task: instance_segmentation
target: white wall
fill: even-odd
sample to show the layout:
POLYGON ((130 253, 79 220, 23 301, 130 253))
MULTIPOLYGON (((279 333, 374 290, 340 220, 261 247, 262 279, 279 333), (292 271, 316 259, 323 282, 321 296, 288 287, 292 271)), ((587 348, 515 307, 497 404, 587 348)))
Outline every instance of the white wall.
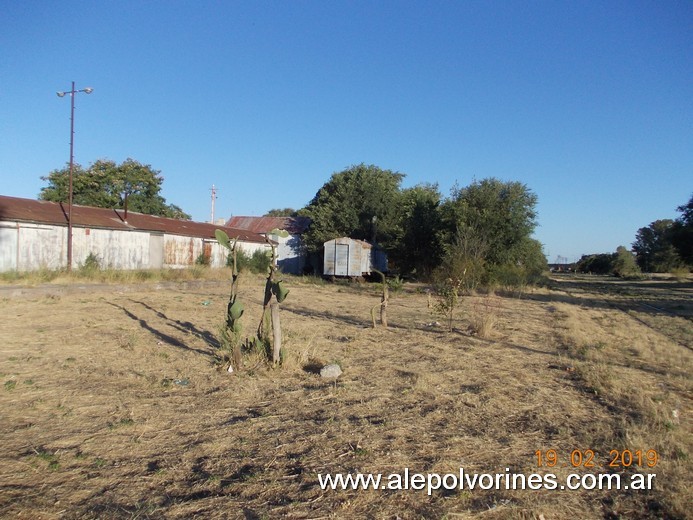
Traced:
POLYGON ((2 234, 0 234, 0 268, 4 271, 26 271, 44 269, 58 269, 64 266, 66 261, 67 237, 67 228, 56 226, 36 224, 28 224, 9 221, 3 221, 2 226, 2 234))
POLYGON ((17 232, 16 225, 10 222, 0 222, 0 272, 12 271, 16 270, 17 264, 17 232))
POLYGON ((88 256, 92 253, 98 257, 100 267, 105 268, 129 270, 140 269, 145 269, 149 267, 149 250, 150 232, 128 231, 73 227, 73 268, 77 268, 84 263, 88 256))
MULTIPOLYGON (((216 240, 165 234, 162 239, 153 240, 152 236, 158 234, 145 231, 130 231, 73 227, 73 268, 79 268, 91 253, 97 256, 101 267, 126 270, 156 268, 156 257, 163 258, 163 268, 182 268, 194 265, 196 259, 205 251, 210 255, 212 267, 225 267, 228 250, 219 245, 216 240), (163 255, 150 249, 163 242, 163 255)), ((3 221, 0 225, 0 272, 13 271, 32 271, 42 269, 58 269, 66 267, 67 253, 67 226, 61 226, 3 221)), ((257 249, 270 251, 270 246, 262 243, 239 242, 239 246, 250 256, 257 249)))

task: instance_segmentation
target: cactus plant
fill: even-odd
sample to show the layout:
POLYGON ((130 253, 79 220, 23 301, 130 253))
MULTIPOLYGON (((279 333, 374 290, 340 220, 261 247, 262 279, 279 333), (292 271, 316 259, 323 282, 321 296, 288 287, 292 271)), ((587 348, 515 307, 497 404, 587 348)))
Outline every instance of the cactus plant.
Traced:
POLYGON ((389 300, 389 287, 384 273, 378 270, 374 270, 374 272, 381 276, 382 291, 381 300, 380 304, 373 306, 371 310, 371 313, 373 328, 376 328, 375 309, 380 305, 380 319, 382 326, 386 328, 388 327, 387 314, 387 308, 389 300))
MULTIPOLYGON (((276 245, 266 237, 267 243, 271 246, 272 254, 265 287, 262 313, 260 323, 257 330, 257 337, 247 343, 248 345, 261 346, 269 357, 269 323, 271 318, 273 334, 273 351, 272 358, 274 363, 278 363, 280 359, 281 345, 281 330, 279 314, 279 304, 285 300, 290 291, 285 286, 283 280, 277 278, 277 258, 276 245), (268 308, 270 312, 268 317, 268 308)), ((241 344, 240 335, 242 330, 240 320, 244 312, 244 307, 238 299, 237 290, 238 273, 237 264, 237 239, 232 242, 226 233, 222 230, 216 230, 215 235, 218 243, 230 251, 232 256, 232 286, 227 311, 223 336, 231 347, 233 357, 232 366, 241 367, 241 344)), ((285 230, 273 230, 268 234, 284 237, 289 236, 285 230)))
MULTIPOLYGON (((272 252, 271 261, 268 271, 265 287, 262 315, 258 328, 258 337, 260 341, 269 346, 268 332, 264 329, 267 322, 267 311, 269 307, 273 333, 273 348, 272 359, 275 364, 280 361, 280 355, 282 338, 279 311, 279 304, 285 300, 290 291, 284 285, 282 280, 277 278, 277 256, 276 245, 266 237, 266 242, 270 245, 272 252), (276 302, 271 302, 274 295, 276 302)), ((290 235, 284 230, 274 229, 267 235, 273 235, 283 237, 290 235)))
POLYGON ((244 312, 244 308, 242 304, 238 299, 237 290, 238 279, 237 256, 237 238, 233 242, 223 230, 216 229, 215 234, 217 242, 225 248, 229 250, 232 257, 232 280, 231 291, 228 304, 225 322, 225 326, 222 332, 222 337, 224 341, 230 349, 232 358, 229 372, 233 370, 233 366, 239 368, 242 363, 241 352, 241 344, 240 337, 242 330, 240 319, 244 312))

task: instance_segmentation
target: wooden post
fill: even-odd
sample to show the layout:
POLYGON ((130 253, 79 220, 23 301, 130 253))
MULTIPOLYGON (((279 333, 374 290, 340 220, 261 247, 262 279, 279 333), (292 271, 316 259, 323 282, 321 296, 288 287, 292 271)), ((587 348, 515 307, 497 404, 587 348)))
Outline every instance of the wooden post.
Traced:
MULTIPOLYGON (((377 269, 372 270, 380 275, 381 279, 382 287, 382 293, 380 307, 380 319, 382 326, 386 328, 388 327, 387 314, 387 308, 389 297, 389 290, 385 274, 377 269)), ((375 320, 373 317, 374 326, 375 328, 375 320)))
POLYGON ((386 328, 388 327, 387 314, 387 308, 389 297, 389 291, 388 286, 386 280, 383 283, 383 292, 381 300, 381 305, 380 314, 381 324, 386 328))
POLYGON ((279 307, 278 303, 274 302, 270 304, 270 310, 272 325, 274 342, 273 343, 273 361, 276 365, 280 360, 280 355, 282 339, 280 320, 279 311, 279 307))

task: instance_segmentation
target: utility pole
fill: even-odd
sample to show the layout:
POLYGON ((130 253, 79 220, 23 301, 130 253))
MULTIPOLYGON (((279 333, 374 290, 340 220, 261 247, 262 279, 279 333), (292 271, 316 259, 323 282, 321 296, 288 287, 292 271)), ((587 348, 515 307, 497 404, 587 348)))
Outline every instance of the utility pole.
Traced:
POLYGON ((75 94, 82 92, 89 94, 93 92, 93 88, 89 87, 82 89, 76 90, 74 81, 71 82, 71 91, 65 91, 57 92, 57 96, 61 98, 69 94, 71 99, 70 134, 70 150, 69 173, 68 200, 68 224, 67 247, 67 270, 71 272, 72 268, 73 224, 72 214, 73 198, 73 180, 74 158, 74 128, 75 94))
POLYGON ((214 224, 215 222, 215 201, 217 197, 216 192, 216 188, 214 184, 213 183, 211 190, 211 223, 214 224))

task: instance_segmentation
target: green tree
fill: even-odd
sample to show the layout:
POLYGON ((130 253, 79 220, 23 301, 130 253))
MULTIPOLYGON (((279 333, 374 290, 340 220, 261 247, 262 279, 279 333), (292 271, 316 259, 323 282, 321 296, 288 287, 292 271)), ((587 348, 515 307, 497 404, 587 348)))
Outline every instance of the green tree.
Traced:
POLYGON ((397 265, 404 273, 413 274, 419 277, 428 278, 431 274, 434 268, 440 264, 442 256, 442 250, 439 239, 442 226, 439 208, 441 201, 441 195, 436 184, 421 184, 402 191, 399 206, 400 218, 399 229, 401 233, 396 242, 396 246, 392 256, 393 263, 397 265))
POLYGON ((518 245, 518 257, 516 265, 523 269, 530 283, 537 281, 549 269, 547 260, 543 250, 543 246, 538 240, 527 237, 518 245))
POLYGON ((297 216, 297 211, 292 208, 276 208, 268 211, 263 215, 266 217, 293 217, 297 216))
POLYGON ((615 260, 615 255, 613 254, 602 253, 602 254, 583 255, 578 262, 576 268, 578 272, 603 275, 611 274, 613 271, 613 267, 615 260))
POLYGON ((636 255, 637 262, 641 269, 646 272, 668 272, 673 268, 678 267, 681 263, 681 259, 672 241, 674 228, 674 221, 669 219, 663 219, 652 222, 649 226, 641 228, 637 231, 636 239, 632 246, 632 248, 636 255))
POLYGON ((443 244, 444 255, 439 266, 435 269, 433 279, 437 292, 447 298, 452 295, 456 298, 459 290, 470 292, 476 289, 486 277, 488 266, 486 260, 490 244, 484 235, 468 227, 462 227, 456 231, 453 241, 443 244))
POLYGON ((442 239, 448 248, 454 245, 461 233, 467 240, 482 241, 486 243, 485 261, 490 265, 498 265, 522 262, 528 251, 528 241, 536 226, 536 210, 537 196, 525 185, 518 182, 504 182, 494 178, 479 181, 474 181, 470 186, 463 188, 454 187, 450 198, 441 207, 444 228, 442 239))
POLYGON ((627 278, 639 275, 640 271, 633 254, 623 246, 619 246, 616 251, 615 257, 613 261, 613 275, 623 278, 627 278))
MULTIPOLYGON (((127 200, 127 210, 153 215, 189 220, 191 217, 176 205, 166 204, 166 200, 160 195, 163 179, 159 171, 153 170, 150 165, 144 165, 132 159, 128 159, 119 165, 109 160, 98 160, 85 170, 79 165, 73 165, 73 200, 75 204, 105 208, 124 209, 127 200)), ((57 202, 67 202, 69 185, 69 167, 51 172, 48 176, 40 177, 49 184, 42 189, 38 197, 42 200, 57 202)))
POLYGON ((687 204, 678 207, 677 210, 683 214, 673 223, 671 241, 681 259, 688 265, 693 265, 693 194, 687 204))
POLYGON ((388 251, 392 251, 396 246, 396 239, 399 234, 399 221, 400 185, 404 175, 399 173, 381 169, 375 166, 361 164, 333 174, 328 182, 323 185, 306 208, 302 209, 299 214, 311 218, 312 224, 304 236, 308 251, 314 253, 322 251, 324 242, 342 236, 365 240, 381 245, 388 251))

